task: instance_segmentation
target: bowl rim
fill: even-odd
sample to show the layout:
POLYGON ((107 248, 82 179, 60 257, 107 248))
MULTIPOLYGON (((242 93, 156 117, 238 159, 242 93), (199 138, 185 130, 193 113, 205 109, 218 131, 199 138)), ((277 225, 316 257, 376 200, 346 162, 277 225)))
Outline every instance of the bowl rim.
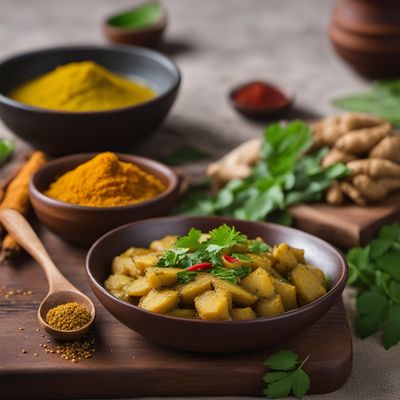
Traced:
POLYGON ((10 57, 0 60, 0 70, 5 64, 9 63, 36 55, 51 53, 55 53, 60 51, 65 52, 84 51, 93 50, 105 52, 121 52, 134 54, 154 60, 163 67, 171 72, 173 76, 173 81, 170 86, 165 92, 158 94, 153 98, 143 102, 134 105, 99 111, 72 111, 54 110, 26 104, 12 99, 6 95, 0 92, 0 102, 12 107, 31 112, 41 112, 39 113, 76 117, 77 115, 88 116, 95 116, 129 111, 134 110, 139 110, 155 103, 169 96, 179 88, 182 78, 181 73, 177 65, 171 58, 156 50, 140 46, 136 46, 120 44, 98 45, 85 44, 81 45, 72 45, 45 47, 25 52, 20 52, 10 57))
POLYGON ((148 33, 152 33, 163 29, 167 25, 168 19, 168 15, 165 7, 158 1, 142 1, 142 2, 133 7, 123 9, 119 12, 116 12, 105 17, 102 24, 103 28, 111 31, 116 34, 131 35, 141 34, 148 33), (137 28, 119 27, 111 23, 111 19, 112 19, 122 14, 132 11, 140 6, 145 5, 152 2, 157 2, 159 5, 161 10, 161 14, 159 18, 155 24, 142 28, 137 28))
MULTIPOLYGON (((50 206, 62 209, 78 210, 92 213, 99 212, 124 211, 137 209, 160 202, 173 193, 179 187, 180 179, 177 173, 170 167, 156 160, 149 158, 130 154, 114 152, 120 161, 120 157, 127 157, 133 161, 121 161, 133 163, 137 161, 141 162, 145 165, 152 164, 156 166, 161 170, 160 174, 164 176, 168 181, 167 189, 154 197, 139 203, 121 206, 85 206, 74 204, 51 198, 40 191, 37 187, 35 181, 40 173, 45 170, 54 168, 58 164, 68 163, 74 160, 83 160, 78 165, 91 159, 95 156, 104 152, 88 152, 69 155, 57 158, 48 162, 35 172, 31 178, 29 184, 29 190, 32 196, 37 198, 40 201, 50 206)), ((65 173, 72 170, 70 169, 64 172, 65 173)))
POLYGON ((320 305, 344 290, 348 276, 348 266, 343 256, 340 252, 327 242, 315 236, 294 228, 267 222, 242 220, 230 217, 220 216, 172 216, 152 218, 129 223, 113 229, 103 235, 93 243, 87 253, 85 263, 86 274, 89 279, 89 283, 93 286, 109 299, 131 309, 147 314, 156 318, 169 319, 180 321, 184 321, 188 324, 207 324, 224 326, 241 325, 253 325, 263 323, 267 321, 280 321, 291 317, 291 316, 303 314, 316 308, 320 305), (233 223, 238 222, 261 226, 271 226, 275 229, 300 233, 310 240, 315 241, 323 247, 333 253, 340 262, 341 272, 337 283, 327 291, 327 293, 311 303, 278 315, 247 320, 239 320, 221 321, 194 319, 189 319, 154 313, 122 300, 114 296, 105 289, 94 277, 91 271, 90 262, 92 255, 100 243, 108 237, 131 226, 138 225, 148 222, 159 221, 161 223, 173 220, 187 220, 190 219, 201 219, 213 222, 221 221, 222 218, 225 223, 233 223))
POLYGON ((294 91, 285 89, 281 86, 274 83, 274 82, 263 79, 252 79, 241 84, 235 85, 228 93, 229 101, 233 107, 239 111, 247 112, 252 113, 259 113, 261 114, 278 112, 289 107, 294 103, 296 96, 294 91), (243 105, 237 102, 234 97, 237 92, 243 88, 253 83, 262 83, 273 87, 279 91, 287 98, 287 102, 283 105, 279 106, 261 106, 243 105))

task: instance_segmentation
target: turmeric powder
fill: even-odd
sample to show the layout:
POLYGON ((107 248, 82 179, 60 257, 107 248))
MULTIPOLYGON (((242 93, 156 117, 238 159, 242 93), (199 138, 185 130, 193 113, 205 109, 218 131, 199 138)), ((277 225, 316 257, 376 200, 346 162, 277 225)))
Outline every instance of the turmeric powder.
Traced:
POLYGON ((166 188, 164 184, 155 176, 146 172, 134 164, 120 161, 114 153, 106 152, 98 155, 73 170, 66 173, 53 182, 44 194, 54 199, 69 203, 83 206, 104 207, 131 205, 148 200, 163 192, 166 188))
POLYGON ((121 77, 101 66, 91 61, 76 62, 60 66, 48 73, 25 83, 10 92, 9 96, 13 99, 28 105, 55 110, 75 112, 84 112, 108 110, 130 106, 147 101, 155 97, 156 93, 148 86, 121 77))

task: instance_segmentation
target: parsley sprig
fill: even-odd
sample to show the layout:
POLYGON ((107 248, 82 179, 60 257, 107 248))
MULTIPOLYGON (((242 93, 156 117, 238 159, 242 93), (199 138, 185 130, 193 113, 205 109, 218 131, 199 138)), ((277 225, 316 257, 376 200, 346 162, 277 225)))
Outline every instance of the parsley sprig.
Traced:
POLYGON ((300 361, 296 353, 290 350, 281 350, 267 359, 264 364, 272 370, 267 372, 263 378, 264 382, 268 384, 267 388, 264 390, 264 394, 269 398, 274 399, 285 397, 292 393, 297 399, 302 399, 309 389, 310 383, 310 379, 306 372, 303 369, 304 364, 309 360, 310 354, 307 355, 304 360, 300 361))
POLYGON ((348 284, 357 288, 358 294, 356 305, 358 313, 355 325, 358 337, 365 338, 381 330, 383 331, 382 343, 385 349, 389 349, 400 341, 400 224, 385 225, 380 231, 377 238, 371 241, 368 246, 353 248, 346 255, 350 271, 348 284))
MULTIPOLYGON (((249 240, 246 235, 242 234, 234 228, 224 224, 219 227, 212 230, 206 236, 199 229, 191 228, 187 235, 179 238, 172 249, 165 252, 158 262, 158 267, 175 267, 184 269, 178 273, 178 278, 180 282, 187 282, 194 278, 198 272, 187 270, 187 268, 197 264, 208 262, 212 264, 213 268, 209 272, 215 276, 233 283, 237 283, 252 270, 249 266, 242 266, 235 268, 225 268, 220 255, 228 253, 238 245, 245 245, 251 252, 263 252, 268 250, 269 246, 260 241, 254 240, 249 240)), ((247 256, 235 253, 236 256, 243 261, 247 256)))

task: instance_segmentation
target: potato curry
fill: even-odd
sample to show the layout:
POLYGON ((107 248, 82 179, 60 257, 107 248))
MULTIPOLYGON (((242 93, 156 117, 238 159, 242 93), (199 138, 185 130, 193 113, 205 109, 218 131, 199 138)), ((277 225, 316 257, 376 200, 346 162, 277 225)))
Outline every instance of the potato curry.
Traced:
POLYGON ((168 236, 152 242, 148 248, 131 247, 113 260, 112 273, 105 282, 106 289, 116 297, 149 311, 176 317, 210 320, 242 320, 274 316, 297 308, 312 302, 327 293, 326 277, 322 271, 306 262, 303 249, 294 248, 285 243, 279 244, 272 248, 260 238, 252 240, 232 227, 222 225, 208 233, 192 228, 186 236, 168 236))

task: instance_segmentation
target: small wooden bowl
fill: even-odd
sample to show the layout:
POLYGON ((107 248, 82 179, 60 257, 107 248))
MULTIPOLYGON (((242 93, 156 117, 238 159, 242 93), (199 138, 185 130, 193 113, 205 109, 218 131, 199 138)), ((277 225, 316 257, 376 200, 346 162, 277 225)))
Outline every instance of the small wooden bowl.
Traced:
POLYGON ((267 347, 284 340, 299 333, 325 314, 335 302, 339 300, 347 282, 348 268, 341 254, 329 244, 318 238, 297 230, 276 224, 238 220, 225 217, 195 217, 180 216, 150 219, 129 224, 114 230, 101 237, 89 250, 86 262, 86 268, 92 290, 107 310, 116 318, 131 329, 152 340, 166 346, 185 350, 203 352, 235 352, 267 347), (147 247, 152 241, 167 235, 185 235, 192 226, 206 232, 224 223, 233 226, 251 238, 261 237, 272 245, 283 242, 304 249, 307 262, 319 266, 331 279, 331 287, 327 293, 312 303, 291 311, 272 317, 241 321, 212 321, 178 318, 150 312, 115 297, 104 288, 104 282, 111 272, 111 265, 113 258, 132 246, 147 247))
POLYGON ((164 215, 172 208, 179 194, 180 181, 177 175, 172 169, 156 161, 146 158, 130 155, 116 153, 121 161, 134 163, 144 170, 156 176, 167 186, 166 190, 154 198, 134 205, 111 207, 93 207, 76 205, 56 200, 42 194, 56 178, 94 157, 97 153, 85 153, 65 157, 54 160, 48 163, 35 173, 30 182, 30 197, 35 212, 42 223, 56 234, 68 241, 79 244, 90 245, 104 233, 118 226, 138 220, 164 215))
POLYGON ((161 42, 168 20, 167 15, 164 8, 162 8, 162 13, 160 18, 156 24, 148 27, 139 29, 131 28, 125 28, 116 26, 111 23, 112 19, 118 14, 115 14, 107 18, 103 23, 103 31, 105 36, 111 43, 132 45, 153 48, 158 48, 161 42))
POLYGON ((266 120, 274 118, 283 116, 292 107, 295 97, 295 93, 290 93, 275 85, 271 83, 262 81, 249 81, 233 88, 229 94, 229 101, 233 108, 240 114, 249 119, 258 120, 266 120), (258 83, 256 82, 261 82, 267 85, 269 85, 280 91, 287 98, 287 102, 285 104, 274 107, 266 106, 246 106, 236 101, 235 97, 238 92, 245 87, 253 83, 258 83))

